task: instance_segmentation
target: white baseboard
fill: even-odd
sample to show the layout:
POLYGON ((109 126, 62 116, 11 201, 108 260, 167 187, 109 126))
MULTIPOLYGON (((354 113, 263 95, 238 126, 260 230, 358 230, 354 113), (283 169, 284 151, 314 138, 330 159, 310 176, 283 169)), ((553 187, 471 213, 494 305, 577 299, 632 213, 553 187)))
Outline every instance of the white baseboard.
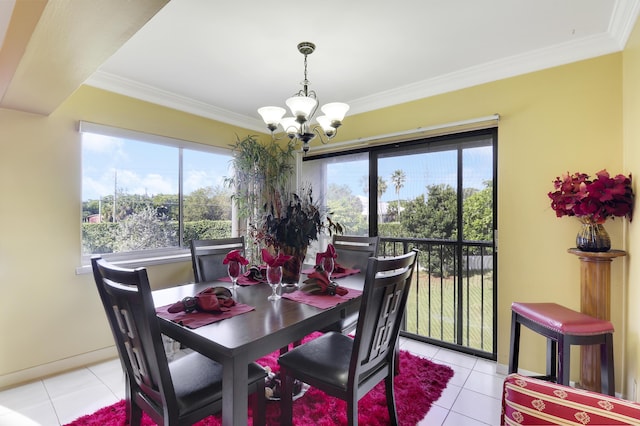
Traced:
MULTIPOLYGON (((496 363, 496 373, 499 374, 504 375, 508 375, 508 366, 509 365, 505 364, 496 363)), ((519 374, 527 376, 539 376, 543 374, 519 368, 518 371, 519 374)))
POLYGON ((106 348, 67 358, 0 376, 0 390, 7 388, 41 379, 75 369, 119 357, 115 346, 111 346, 106 348))

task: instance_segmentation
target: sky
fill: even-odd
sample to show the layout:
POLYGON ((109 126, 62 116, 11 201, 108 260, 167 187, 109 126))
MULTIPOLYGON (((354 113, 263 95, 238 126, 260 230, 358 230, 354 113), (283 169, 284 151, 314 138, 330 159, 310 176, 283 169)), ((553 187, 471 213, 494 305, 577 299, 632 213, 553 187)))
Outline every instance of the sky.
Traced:
MULTIPOLYGON (((387 182, 387 189, 381 198, 382 203, 398 199, 413 199, 421 194, 427 195, 427 186, 444 183, 456 189, 457 183, 456 173, 457 163, 456 151, 438 151, 440 152, 393 156, 379 159, 378 166, 378 174, 387 182), (395 170, 402 170, 407 178, 397 196, 391 177, 395 170)), ((329 184, 334 183, 348 186, 354 195, 367 197, 363 181, 368 175, 368 159, 360 154, 355 154, 350 162, 337 158, 328 166, 327 175, 329 184)), ((492 179, 492 147, 469 148, 465 150, 463 156, 463 188, 485 189, 484 182, 492 179)))
MULTIPOLYGON (((117 182, 117 187, 130 194, 176 194, 178 190, 178 148, 140 142, 131 143, 119 138, 83 133, 83 180, 82 197, 84 201, 112 195, 117 182)), ((229 168, 232 156, 184 149, 184 190, 187 195, 196 189, 211 186, 224 185, 224 179, 230 175, 229 168)))

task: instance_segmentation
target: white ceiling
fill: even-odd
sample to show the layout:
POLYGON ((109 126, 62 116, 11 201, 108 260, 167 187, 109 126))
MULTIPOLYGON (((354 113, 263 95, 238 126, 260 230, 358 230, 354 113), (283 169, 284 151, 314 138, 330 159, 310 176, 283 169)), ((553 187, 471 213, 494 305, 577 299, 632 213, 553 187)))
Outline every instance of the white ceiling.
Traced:
POLYGON ((318 47, 308 59, 308 77, 321 102, 342 101, 351 104, 351 115, 469 86, 622 50, 637 18, 640 0, 385 0, 328 0, 313 3, 285 0, 270 2, 258 0, 213 1, 209 0, 171 0, 87 79, 86 84, 259 131, 266 131, 255 109, 267 105, 284 106, 284 100, 299 90, 303 74, 303 57, 295 48, 300 41, 313 41, 318 47))

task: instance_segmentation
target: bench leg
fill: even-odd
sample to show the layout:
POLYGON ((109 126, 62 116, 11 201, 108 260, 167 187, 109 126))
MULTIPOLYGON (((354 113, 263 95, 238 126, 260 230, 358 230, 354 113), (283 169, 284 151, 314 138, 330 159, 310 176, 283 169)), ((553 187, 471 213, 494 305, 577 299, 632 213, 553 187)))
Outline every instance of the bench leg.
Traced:
POLYGON ((517 373, 518 367, 519 357, 520 335, 521 324, 518 321, 518 315, 514 312, 512 312, 511 329, 510 345, 509 368, 508 373, 517 373))
POLYGON ((547 344, 546 367, 546 373, 548 380, 557 382, 557 362, 558 364, 557 355, 557 345, 555 340, 547 337, 547 344))
POLYGON ((557 383, 562 384, 568 386, 570 379, 570 350, 571 346, 569 340, 562 335, 560 335, 557 342, 559 350, 558 351, 558 372, 557 383))
POLYGON ((613 335, 609 333, 605 335, 605 343, 600 345, 601 353, 601 392, 615 397, 615 380, 614 369, 613 346, 613 335))

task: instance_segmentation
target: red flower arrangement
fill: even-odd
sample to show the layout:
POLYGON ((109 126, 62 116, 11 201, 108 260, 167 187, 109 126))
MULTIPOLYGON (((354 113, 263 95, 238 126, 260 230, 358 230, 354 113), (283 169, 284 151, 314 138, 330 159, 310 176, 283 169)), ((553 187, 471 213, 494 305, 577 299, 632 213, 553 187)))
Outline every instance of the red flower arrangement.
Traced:
POLYGON ((631 175, 625 176, 621 174, 611 177, 605 169, 596 173, 596 178, 592 180, 588 175, 583 173, 563 174, 562 178, 557 177, 554 182, 555 191, 548 193, 552 208, 556 213, 556 217, 568 216, 589 217, 596 223, 603 223, 610 217, 628 217, 631 221, 633 212, 634 196, 631 185, 631 175))

